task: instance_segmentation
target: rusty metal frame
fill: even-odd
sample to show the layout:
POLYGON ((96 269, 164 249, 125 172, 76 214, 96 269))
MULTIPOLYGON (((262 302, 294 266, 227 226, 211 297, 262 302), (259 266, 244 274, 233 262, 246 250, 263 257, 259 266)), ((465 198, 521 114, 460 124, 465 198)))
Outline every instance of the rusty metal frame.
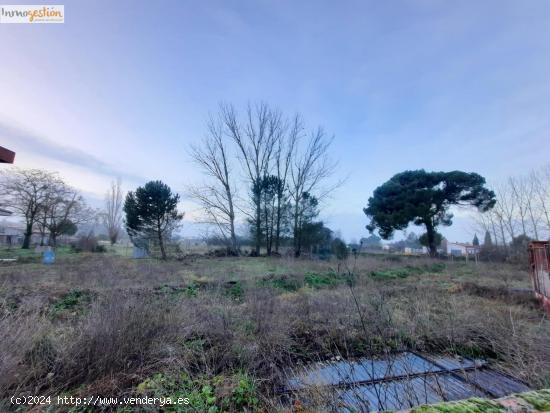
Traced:
POLYGON ((529 258, 530 274, 535 295, 542 303, 545 309, 550 312, 550 241, 532 241, 529 245, 528 251, 529 253, 529 258))
POLYGON ((8 163, 12 164, 14 162, 15 156, 15 152, 12 151, 0 146, 0 163, 8 163))

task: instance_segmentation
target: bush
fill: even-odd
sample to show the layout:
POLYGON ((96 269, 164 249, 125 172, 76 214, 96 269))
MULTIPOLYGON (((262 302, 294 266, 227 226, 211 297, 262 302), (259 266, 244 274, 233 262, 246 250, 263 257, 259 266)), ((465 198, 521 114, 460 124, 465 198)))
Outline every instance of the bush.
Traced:
POLYGON ((92 252, 103 253, 107 252, 107 248, 105 246, 98 243, 98 238, 93 235, 84 235, 80 236, 77 242, 71 245, 71 249, 75 252, 92 252))
POLYGON ((95 302, 86 318, 79 325, 75 332, 76 336, 68 343, 62 357, 58 361, 56 378, 63 381, 66 385, 70 383, 79 384, 83 381, 93 380, 113 374, 135 369, 153 362, 157 360, 156 354, 160 344, 164 342, 170 342, 169 337, 177 330, 170 322, 170 317, 166 310, 162 308, 162 303, 156 303, 149 300, 113 295, 95 302))

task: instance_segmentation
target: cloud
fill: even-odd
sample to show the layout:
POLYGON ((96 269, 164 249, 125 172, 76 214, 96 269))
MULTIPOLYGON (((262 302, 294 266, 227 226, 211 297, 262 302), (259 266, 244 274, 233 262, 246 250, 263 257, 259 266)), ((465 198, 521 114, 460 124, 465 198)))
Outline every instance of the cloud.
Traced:
POLYGON ((86 169, 96 174, 100 174, 111 177, 116 176, 120 177, 127 181, 144 182, 145 178, 121 170, 115 166, 106 162, 95 156, 85 152, 79 149, 59 144, 37 135, 31 132, 23 130, 19 128, 10 126, 0 121, 0 142, 10 142, 9 148, 17 153, 26 152, 46 158, 56 160, 66 164, 86 169))

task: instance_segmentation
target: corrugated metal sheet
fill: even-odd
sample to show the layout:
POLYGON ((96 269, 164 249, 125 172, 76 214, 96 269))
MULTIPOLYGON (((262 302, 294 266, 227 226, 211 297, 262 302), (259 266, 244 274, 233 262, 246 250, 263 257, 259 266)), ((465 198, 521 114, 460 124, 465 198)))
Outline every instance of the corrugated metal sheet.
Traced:
POLYGON ((534 290, 537 297, 542 301, 545 308, 550 311, 550 241, 532 241, 529 246, 529 255, 532 281, 534 290))
POLYGON ((406 409, 422 404, 464 399, 475 396, 486 397, 499 397, 516 392, 525 391, 529 389, 525 384, 506 375, 490 369, 484 361, 438 355, 434 356, 410 352, 404 352, 378 359, 363 359, 356 361, 347 361, 319 363, 290 374, 285 391, 308 398, 307 391, 313 389, 320 390, 329 399, 332 406, 337 412, 362 412, 406 409))

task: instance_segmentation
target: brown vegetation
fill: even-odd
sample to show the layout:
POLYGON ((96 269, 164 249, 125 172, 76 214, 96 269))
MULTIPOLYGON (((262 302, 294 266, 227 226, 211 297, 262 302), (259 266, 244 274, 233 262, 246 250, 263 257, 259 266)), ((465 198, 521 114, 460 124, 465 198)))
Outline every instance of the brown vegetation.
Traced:
MULTIPOLYGON (((249 378, 257 398, 234 398, 226 407, 235 411, 281 408, 277 393, 285 378, 285 370, 288 366, 340 356, 354 357, 400 349, 432 350, 489 358, 501 368, 537 387, 550 384, 550 326, 544 314, 532 300, 518 292, 529 286, 527 273, 510 265, 435 262, 417 258, 359 257, 352 271, 335 272, 336 262, 299 260, 283 258, 196 258, 180 261, 133 260, 106 254, 74 254, 49 267, 36 264, 19 264, 0 267, 0 397, 4 399, 14 394, 96 394, 116 396, 136 394, 151 388, 151 378, 160 373, 170 377, 184 373, 195 380, 218 380, 215 397, 218 401, 235 390, 237 374, 249 378)), ((12 408, 6 400, 4 409, 12 408)))

